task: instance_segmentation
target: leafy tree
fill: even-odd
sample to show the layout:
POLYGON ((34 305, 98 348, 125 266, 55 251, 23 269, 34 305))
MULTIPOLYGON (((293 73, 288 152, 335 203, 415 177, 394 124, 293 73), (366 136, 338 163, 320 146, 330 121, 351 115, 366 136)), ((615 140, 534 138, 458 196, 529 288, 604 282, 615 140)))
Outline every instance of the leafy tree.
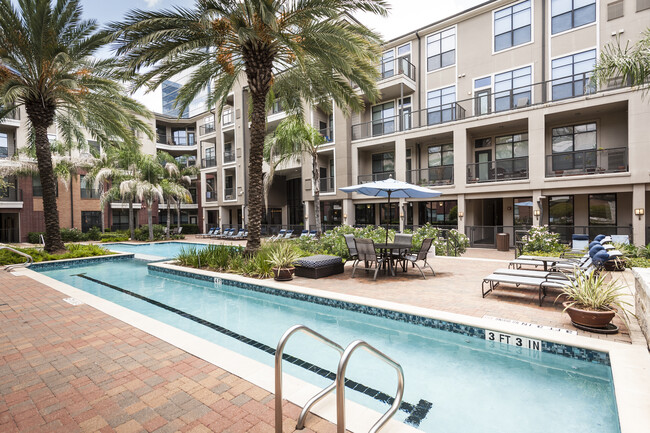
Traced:
POLYGON ((47 133, 49 128, 55 125, 65 143, 71 145, 86 145, 84 130, 102 145, 118 141, 135 142, 135 131, 144 132, 153 137, 153 130, 137 116, 148 116, 148 110, 127 96, 118 81, 123 75, 116 58, 98 60, 92 56, 109 42, 106 32, 98 31, 96 20, 82 20, 81 0, 0 0, 0 95, 0 118, 21 106, 26 110, 30 138, 34 143, 38 168, 43 189, 44 214, 46 231, 45 251, 53 252, 64 249, 59 229, 59 221, 56 197, 56 180, 53 170, 50 144, 47 133))
POLYGON ((320 169, 318 159, 318 151, 320 146, 326 142, 325 138, 313 127, 305 123, 303 117, 297 116, 292 116, 283 120, 272 134, 267 137, 265 148, 265 157, 271 168, 265 185, 267 192, 272 182, 275 170, 279 165, 287 161, 301 156, 306 153, 312 158, 312 173, 314 201, 314 212, 317 233, 321 234, 320 199, 320 169))
POLYGON ((629 40, 623 48, 619 39, 615 43, 607 44, 603 49, 594 71, 594 78, 597 82, 602 83, 614 78, 622 78, 624 82, 628 83, 633 86, 641 86, 647 89, 650 78, 650 27, 643 32, 641 39, 630 46, 629 40))
POLYGON ((125 69, 134 76, 135 88, 157 88, 165 81, 190 68, 192 72, 176 97, 176 107, 181 114, 199 93, 209 88, 208 105, 218 106, 220 114, 228 95, 239 80, 245 77, 250 101, 250 145, 248 165, 249 236, 246 248, 248 253, 255 252, 260 246, 263 188, 263 153, 269 95, 275 94, 296 99, 301 98, 307 103, 331 97, 343 107, 360 110, 363 105, 362 92, 372 101, 379 95, 376 86, 377 70, 376 65, 380 56, 379 36, 350 17, 359 12, 386 14, 386 0, 197 0, 193 8, 180 8, 158 11, 135 10, 128 13, 124 22, 111 25, 119 55, 124 56, 125 69), (356 93, 351 83, 355 83, 361 91, 356 93))

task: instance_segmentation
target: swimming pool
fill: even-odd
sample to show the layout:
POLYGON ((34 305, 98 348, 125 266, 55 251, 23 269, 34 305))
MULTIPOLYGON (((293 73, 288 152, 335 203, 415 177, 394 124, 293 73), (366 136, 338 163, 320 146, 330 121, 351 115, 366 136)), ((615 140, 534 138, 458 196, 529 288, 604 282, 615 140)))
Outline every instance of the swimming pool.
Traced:
POLYGON ((103 244, 104 247, 112 251, 127 253, 132 253, 140 255, 153 256, 160 258, 171 259, 177 257, 183 248, 193 247, 198 249, 206 247, 208 244, 181 242, 158 242, 156 243, 139 244, 117 243, 111 243, 103 244))
MULTIPOLYGON (((424 320, 417 324, 405 322, 409 318, 393 315, 397 320, 382 316, 391 315, 352 305, 344 305, 316 299, 297 299, 288 293, 240 283, 205 281, 169 274, 138 260, 122 260, 61 269, 42 270, 43 274, 201 337, 269 365, 273 363, 272 351, 283 332, 295 323, 305 324, 345 346, 354 339, 364 339, 401 363, 405 374, 404 403, 396 418, 426 432, 541 432, 570 430, 608 432, 620 432, 611 374, 606 355, 592 358, 594 362, 490 341, 472 334, 472 329, 461 330, 448 322, 454 332, 434 328, 424 320)), ((395 378, 391 369, 362 351, 352 359, 348 370, 355 389, 346 393, 346 397, 380 412, 387 409, 395 388, 395 378)), ((286 347, 286 352, 297 359, 292 363, 285 362, 285 372, 323 387, 331 382, 324 377, 336 370, 337 354, 299 333, 286 347)))

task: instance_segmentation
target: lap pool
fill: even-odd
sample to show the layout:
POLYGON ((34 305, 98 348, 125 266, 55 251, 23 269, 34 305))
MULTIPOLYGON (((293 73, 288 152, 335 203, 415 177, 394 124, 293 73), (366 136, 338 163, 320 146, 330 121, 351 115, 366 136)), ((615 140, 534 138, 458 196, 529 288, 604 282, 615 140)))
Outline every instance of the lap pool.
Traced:
POLYGON ((125 243, 111 243, 103 244, 102 246, 112 251, 124 253, 132 253, 141 255, 152 256, 168 259, 174 258, 179 255, 179 254, 183 248, 195 248, 199 249, 207 246, 207 244, 182 242, 158 242, 156 243, 133 244, 125 243))
MULTIPOLYGON (((394 418, 426 432, 474 432, 525 433, 559 431, 593 431, 612 433, 620 431, 608 354, 544 342, 531 341, 531 349, 489 340, 482 329, 430 319, 244 283, 211 278, 196 279, 177 272, 172 273, 139 260, 127 259, 58 268, 39 267, 35 265, 33 269, 55 279, 193 334, 271 366, 273 362, 273 351, 281 335, 292 325, 303 324, 345 346, 355 339, 363 339, 399 362, 404 369, 405 387, 403 405, 394 418)), ((345 397, 382 413, 387 410, 396 387, 394 370, 361 350, 350 362, 347 376, 351 381, 345 397)), ((337 354, 300 333, 287 343, 285 350, 295 361, 283 363, 285 372, 321 387, 332 382, 325 377, 336 370, 337 354)))

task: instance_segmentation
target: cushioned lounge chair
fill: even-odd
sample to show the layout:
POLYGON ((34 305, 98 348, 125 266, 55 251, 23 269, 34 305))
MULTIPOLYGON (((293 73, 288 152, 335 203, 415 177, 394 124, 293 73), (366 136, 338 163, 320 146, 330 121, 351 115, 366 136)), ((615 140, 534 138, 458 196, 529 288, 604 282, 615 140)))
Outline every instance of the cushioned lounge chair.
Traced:
POLYGON ((517 288, 523 287, 536 289, 538 292, 540 307, 546 294, 546 290, 550 288, 555 289, 562 289, 568 284, 568 280, 566 281, 550 278, 544 278, 530 277, 515 275, 497 274, 493 273, 484 278, 482 284, 482 296, 484 298, 496 288, 501 288, 508 289, 501 284, 513 285, 517 288), (488 288, 486 289, 486 284, 488 288))

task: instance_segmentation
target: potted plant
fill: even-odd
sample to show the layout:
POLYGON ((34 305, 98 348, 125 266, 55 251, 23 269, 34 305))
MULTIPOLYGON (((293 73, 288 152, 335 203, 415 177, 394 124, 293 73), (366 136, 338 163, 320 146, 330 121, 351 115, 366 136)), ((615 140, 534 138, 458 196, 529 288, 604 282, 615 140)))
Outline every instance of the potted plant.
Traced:
POLYGON ((625 307, 631 305, 623 299, 626 294, 622 291, 623 286, 614 280, 606 282, 604 274, 598 275, 594 272, 588 273, 577 271, 575 276, 558 297, 563 295, 568 299, 563 303, 564 309, 569 315, 573 323, 591 328, 606 328, 617 314, 626 324, 628 312, 625 307))
POLYGON ((269 254, 268 262, 271 265, 275 280, 280 281, 287 281, 292 280, 295 269, 293 264, 301 255, 290 242, 279 242, 276 248, 273 249, 269 254))

